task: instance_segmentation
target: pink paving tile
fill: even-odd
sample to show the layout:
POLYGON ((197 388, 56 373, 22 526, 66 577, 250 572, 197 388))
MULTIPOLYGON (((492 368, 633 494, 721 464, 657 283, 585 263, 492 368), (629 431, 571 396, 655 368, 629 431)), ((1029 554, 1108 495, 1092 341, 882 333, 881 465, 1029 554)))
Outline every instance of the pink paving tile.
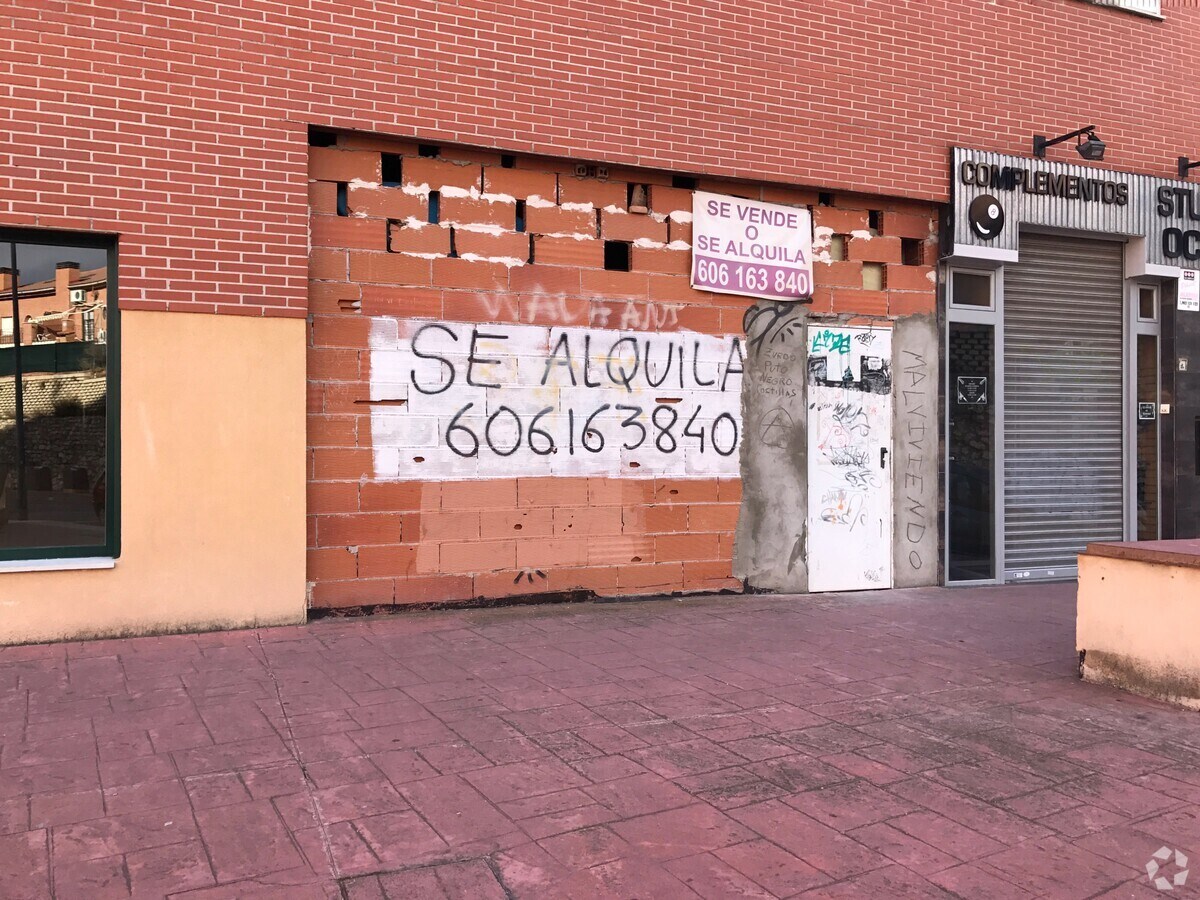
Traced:
POLYGON ((49 900, 50 894, 48 836, 44 828, 24 833, 0 836, 0 896, 10 900, 49 900))
POLYGON ((455 900, 466 898, 473 900, 505 900, 507 893, 485 861, 473 860, 432 866, 418 871, 384 875, 378 878, 386 900, 410 900, 416 898, 455 900))
POLYGON ((907 774, 884 764, 867 758, 855 752, 845 752, 820 756, 821 761, 852 776, 864 779, 876 785, 883 786, 909 778, 907 774))
POLYGON ((731 816, 754 831, 795 855, 808 864, 835 879, 843 879, 886 864, 887 859, 779 801, 769 801, 750 807, 731 811, 731 816))
POLYGON ((454 774, 488 767, 493 763, 464 742, 459 741, 423 747, 418 751, 421 758, 442 774, 454 774))
POLYGON ((959 860, 927 843, 901 831, 884 822, 878 822, 849 832, 851 837, 895 862, 921 875, 926 875, 957 865, 959 860))
POLYGON ((743 767, 735 767, 674 780, 677 785, 694 796, 719 809, 725 810, 787 795, 787 791, 743 767))
POLYGON ((252 799, 240 777, 232 773, 220 773, 212 775, 194 776, 184 779, 184 786, 194 808, 201 809, 243 802, 252 799))
POLYGON ((829 877, 791 853, 762 838, 716 850, 713 855, 769 892, 771 896, 786 897, 831 882, 829 877))
POLYGON ((1004 845, 947 818, 928 811, 923 811, 908 814, 892 820, 889 824, 898 830, 962 861, 971 861, 1004 849, 1004 845))
POLYGON ((214 884, 214 879, 203 845, 196 841, 182 843, 128 853, 125 858, 132 892, 135 897, 149 897, 214 884))
POLYGON ((176 779, 168 781, 155 781, 104 788, 104 804, 108 814, 113 815, 179 806, 189 804, 188 795, 181 780, 176 779))
POLYGON ((497 803, 582 786, 588 782, 581 775, 558 760, 516 763, 464 773, 463 777, 492 802, 497 803))
POLYGON ((395 785, 401 785, 409 782, 438 776, 438 770, 429 764, 416 750, 397 750, 370 754, 369 759, 376 769, 395 785))
POLYGON ((281 820, 270 802, 260 800, 196 811, 195 816, 218 879, 222 882, 251 878, 292 868, 302 863, 281 820))
POLYGON ((1026 900, 1030 895, 1028 889, 1019 886, 982 867, 978 864, 963 864, 927 876, 931 882, 948 890, 958 897, 982 900, 1026 900))
POLYGON ((670 861, 665 866, 666 870, 681 882, 705 900, 725 900, 729 898, 743 898, 747 900, 771 900, 775 895, 768 892, 762 887, 713 855, 706 853, 670 861))
POLYGON ((746 766, 749 771, 789 792, 807 790, 850 780, 846 773, 815 758, 802 754, 793 755, 769 760, 746 766))
POLYGON ((1084 803, 1101 807, 1131 818, 1142 817, 1171 808, 1179 803, 1177 799, 1140 786, 1104 775, 1094 775, 1057 786, 1059 791, 1084 803))
POLYGON ((865 897, 896 898, 923 898, 927 900, 952 900, 953 895, 908 869, 898 865, 893 865, 851 878, 838 884, 809 891, 800 896, 816 898, 861 898, 865 897))
POLYGON ((114 856, 140 849, 156 847, 197 839, 198 835, 190 808, 184 805, 168 808, 93 819, 82 823, 54 827, 52 834, 56 859, 87 860, 114 856))
POLYGON ((1002 807, 1028 819, 1039 819, 1080 805, 1079 801, 1053 789, 1042 789, 1020 796, 1010 798, 999 803, 1002 807))
MULTIPOLYGON (((28 830, 30 826, 30 801, 23 797, 16 797, 5 800, 0 800, 0 835, 28 830)), ((35 829, 42 826, 34 825, 35 829)))
POLYGON ((400 785, 399 792, 425 820, 453 847, 482 839, 502 836, 515 832, 515 825, 458 775, 448 775, 400 785))
POLYGON ((844 833, 858 827, 913 812, 916 808, 913 804, 898 798, 866 781, 860 780, 836 784, 792 795, 784 801, 827 826, 844 833))
POLYGON ((105 816, 103 794, 99 789, 79 792, 51 792, 32 795, 29 801, 29 816, 33 828, 38 828, 75 823, 105 816))
POLYGON ((634 858, 610 861, 571 875, 557 885, 550 897, 595 898, 611 898, 615 900, 636 900, 640 898, 685 898, 697 896, 663 866, 634 858))
POLYGON ((54 882, 54 894, 57 900, 120 900, 131 895, 125 872, 123 857, 117 856, 99 859, 55 861, 53 868, 54 882))
POLYGON ((608 827, 596 826, 539 840, 538 846, 547 853, 558 863, 570 870, 584 869, 598 864, 630 855, 633 847, 608 827))
POLYGON ((632 846, 639 855, 658 860, 670 859, 716 849, 752 839, 754 833, 707 804, 700 803, 685 807, 618 822, 611 826, 612 830, 632 846))
POLYGON ((408 809, 409 805, 388 781, 378 780, 345 785, 315 791, 311 796, 322 821, 327 823, 343 821, 408 809))
POLYGON ((626 778, 622 778, 585 788, 587 794, 622 818, 627 818, 683 806, 693 802, 693 798, 674 784, 655 774, 649 772, 626 778))
POLYGON ((1065 899, 1090 897, 1137 877, 1146 860, 1139 856, 1122 865, 1055 838, 1046 838, 1027 843, 988 858, 981 864, 986 868, 1016 882, 1031 891, 1065 899))
POLYGON ((349 822, 338 822, 323 827, 310 827, 293 831, 293 837, 311 870, 318 875, 331 875, 335 872, 340 878, 380 871, 386 868, 361 834, 349 822))

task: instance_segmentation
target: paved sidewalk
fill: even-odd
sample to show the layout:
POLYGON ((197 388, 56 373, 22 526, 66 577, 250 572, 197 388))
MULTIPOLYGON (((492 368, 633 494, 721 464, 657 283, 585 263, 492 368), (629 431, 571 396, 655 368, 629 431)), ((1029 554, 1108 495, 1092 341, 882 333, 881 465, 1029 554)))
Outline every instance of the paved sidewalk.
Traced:
POLYGON ((1073 586, 932 590, 822 598, 756 596, 429 613, 243 632, 0 649, 0 898, 315 898, 696 897, 1184 897, 1197 883, 1166 894, 1152 889, 1144 866, 1164 844, 1200 860, 1200 716, 1078 681, 1073 640, 1073 586))

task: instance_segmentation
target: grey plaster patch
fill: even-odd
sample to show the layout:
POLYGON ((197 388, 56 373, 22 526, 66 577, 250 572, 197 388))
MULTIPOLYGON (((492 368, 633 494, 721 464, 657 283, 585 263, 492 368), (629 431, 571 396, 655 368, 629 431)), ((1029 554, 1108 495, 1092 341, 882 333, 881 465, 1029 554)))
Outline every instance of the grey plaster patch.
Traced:
POLYGON ((895 322, 893 335, 894 423, 893 434, 895 467, 892 474, 894 519, 893 550, 894 587, 901 588, 927 586, 939 583, 938 496, 939 472, 938 329, 931 315, 908 316, 895 322))
POLYGON ((790 592, 807 592, 806 542, 807 484, 806 392, 807 360, 805 343, 807 308, 797 304, 762 302, 748 308, 744 321, 747 338, 747 355, 742 387, 743 436, 740 461, 744 489, 735 543, 734 574, 754 588, 790 592))

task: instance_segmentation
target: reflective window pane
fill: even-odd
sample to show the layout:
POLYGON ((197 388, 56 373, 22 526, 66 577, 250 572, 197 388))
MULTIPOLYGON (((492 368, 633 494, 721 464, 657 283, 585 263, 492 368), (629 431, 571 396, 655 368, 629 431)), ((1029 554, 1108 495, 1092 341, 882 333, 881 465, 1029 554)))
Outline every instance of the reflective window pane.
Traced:
POLYGON ((0 287, 0 463, 0 551, 39 548, 88 551, 101 552, 106 543, 107 471, 107 378, 108 252, 102 248, 26 243, 5 243, 0 268, 10 269, 0 287))
POLYGON ((992 306, 991 288, 992 280, 990 275, 958 271, 952 272, 951 301, 955 306, 966 306, 988 308, 992 306))
POLYGON ((1157 314, 1156 305, 1156 290, 1152 287, 1143 287, 1139 289, 1139 319, 1146 321, 1152 321, 1156 320, 1157 314))

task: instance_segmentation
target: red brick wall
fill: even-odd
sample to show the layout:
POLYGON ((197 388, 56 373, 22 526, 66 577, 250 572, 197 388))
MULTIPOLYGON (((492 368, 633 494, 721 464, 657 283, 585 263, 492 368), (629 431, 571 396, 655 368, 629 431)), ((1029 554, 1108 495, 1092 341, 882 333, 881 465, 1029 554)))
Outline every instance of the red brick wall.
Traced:
POLYGON ((286 3, 275 0, 89 3, 44 0, 7 6, 0 14, 0 103, 6 140, 0 152, 0 222, 121 232, 123 307, 301 316, 305 303, 305 125, 317 124, 611 162, 922 198, 941 198, 947 190, 947 147, 955 143, 1008 152, 1028 152, 1030 136, 1096 123, 1110 148, 1108 164, 1169 176, 1175 156, 1200 151, 1191 62, 1200 10, 1186 0, 1166 1, 1164 23, 1074 0, 828 0, 818 5, 769 0, 751 3, 561 0, 286 3))
MULTIPOLYGON (((697 332, 714 335, 740 334, 748 299, 692 290, 689 284, 691 226, 670 218, 670 213, 691 210, 691 191, 673 188, 670 174, 612 168, 607 179, 575 177, 572 162, 517 156, 513 168, 503 168, 499 154, 444 146, 438 159, 420 158, 415 144, 344 134, 335 148, 312 148, 309 167, 313 244, 310 260, 311 321, 309 359, 309 576, 314 607, 436 602, 578 590, 630 594, 741 588, 730 572, 741 487, 739 478, 520 477, 465 481, 386 481, 375 478, 372 446, 369 336, 373 320, 396 318, 697 332), (442 224, 395 230, 388 250, 389 218, 427 218, 427 198, 411 192, 422 186, 479 191, 495 200, 442 197, 442 224), (449 257, 451 223, 499 225, 493 235, 455 228, 456 250, 467 253, 465 241, 481 241, 479 256, 526 256, 532 235, 534 263, 521 265, 449 257), (633 248, 631 272, 604 270, 602 241, 640 239, 671 246, 633 248), (378 188, 382 151, 402 155, 402 186, 378 188), (650 215, 626 214, 629 181, 648 185, 650 215), (515 201, 535 196, 558 203, 527 206, 528 233, 515 232, 515 201), (337 183, 347 184, 348 215, 337 216, 337 183), (617 212, 578 209, 585 202, 617 212), (581 238, 543 236, 564 232, 587 235, 581 238)), ((815 229, 843 236, 847 260, 816 263, 814 313, 894 316, 933 312, 934 207, 928 203, 838 193, 823 199, 812 191, 701 179, 698 188, 814 208, 815 229), (877 265, 885 289, 864 290, 864 265, 877 265), (905 239, 920 259, 901 260, 905 239)))

